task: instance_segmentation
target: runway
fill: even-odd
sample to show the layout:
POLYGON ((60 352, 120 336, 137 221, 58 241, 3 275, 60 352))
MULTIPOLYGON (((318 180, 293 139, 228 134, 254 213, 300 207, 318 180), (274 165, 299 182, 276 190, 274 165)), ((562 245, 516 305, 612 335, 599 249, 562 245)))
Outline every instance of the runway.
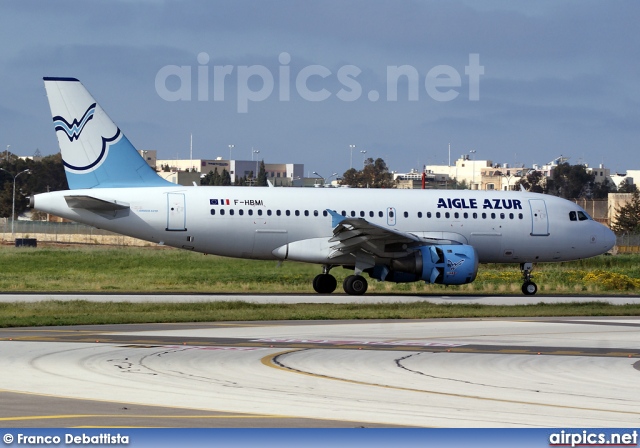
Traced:
POLYGON ((471 427, 637 427, 640 416, 638 397, 640 372, 640 318, 450 319, 410 321, 308 321, 122 325, 0 329, 1 368, 0 373, 0 426, 142 426, 343 427, 370 426, 471 427))
POLYGON ((265 304, 270 303, 281 304, 310 303, 410 303, 425 301, 438 304, 448 303, 463 304, 506 305, 520 305, 529 304, 603 301, 618 305, 640 303, 640 296, 596 296, 574 295, 555 296, 539 295, 532 296, 516 295, 512 296, 508 295, 491 296, 485 295, 453 295, 449 296, 435 295, 416 295, 404 294, 388 295, 366 294, 362 296, 355 296, 343 294, 223 294, 149 294, 145 293, 137 294, 49 293, 9 293, 0 295, 0 303, 23 302, 34 302, 46 300, 83 300, 99 302, 133 302, 137 303, 158 302, 183 303, 217 301, 241 301, 265 304))

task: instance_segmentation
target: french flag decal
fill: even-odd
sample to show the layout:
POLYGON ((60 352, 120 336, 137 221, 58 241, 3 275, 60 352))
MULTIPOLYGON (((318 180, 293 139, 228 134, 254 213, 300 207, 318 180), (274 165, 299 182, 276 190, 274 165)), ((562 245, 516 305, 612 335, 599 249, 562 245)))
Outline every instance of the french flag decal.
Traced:
POLYGON ((229 199, 210 199, 210 205, 230 205, 230 203, 229 199))

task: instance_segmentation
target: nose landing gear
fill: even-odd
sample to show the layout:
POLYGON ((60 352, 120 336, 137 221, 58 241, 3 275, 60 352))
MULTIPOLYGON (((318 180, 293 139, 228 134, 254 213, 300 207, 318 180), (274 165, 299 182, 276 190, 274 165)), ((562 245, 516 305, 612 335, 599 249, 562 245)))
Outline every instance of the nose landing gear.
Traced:
POLYGON ((536 294, 538 288, 536 284, 532 280, 531 282, 532 276, 531 272, 533 269, 533 263, 521 263, 520 266, 523 278, 522 292, 526 295, 532 295, 536 294))

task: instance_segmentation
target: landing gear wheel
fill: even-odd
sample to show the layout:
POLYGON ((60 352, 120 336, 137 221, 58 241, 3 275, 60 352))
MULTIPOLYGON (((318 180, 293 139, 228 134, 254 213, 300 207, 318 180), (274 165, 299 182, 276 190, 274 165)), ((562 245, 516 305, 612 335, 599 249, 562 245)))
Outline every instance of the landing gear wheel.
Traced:
POLYGON ((314 278, 313 283, 313 287, 316 292, 320 294, 329 294, 336 290, 337 284, 336 278, 329 274, 319 274, 314 278))
POLYGON ((522 292, 526 295, 532 295, 536 294, 537 290, 537 286, 532 280, 532 275, 531 273, 533 269, 533 264, 530 262, 520 263, 520 267, 523 279, 522 292))
POLYGON ((528 281, 530 282, 525 282, 522 287, 522 290, 523 294, 528 295, 532 295, 536 294, 537 290, 537 285, 533 282, 528 281))
POLYGON ((353 275, 346 277, 343 283, 343 287, 345 292, 350 295, 363 295, 367 290, 368 286, 367 282, 365 278, 359 275, 353 275))

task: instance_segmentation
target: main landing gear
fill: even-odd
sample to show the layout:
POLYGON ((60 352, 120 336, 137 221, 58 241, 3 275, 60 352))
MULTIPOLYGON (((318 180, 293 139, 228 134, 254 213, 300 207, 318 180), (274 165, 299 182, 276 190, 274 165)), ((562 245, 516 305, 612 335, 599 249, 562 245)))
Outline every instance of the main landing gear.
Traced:
POLYGON ((521 263, 520 266, 523 278, 522 292, 526 295, 532 295, 536 294, 537 290, 537 286, 531 279, 532 277, 531 272, 533 269, 533 263, 521 263))
MULTIPOLYGON (((337 284, 335 277, 328 273, 333 266, 324 265, 323 268, 323 273, 316 276, 313 281, 313 287, 316 292, 320 294, 329 294, 335 291, 337 284)), ((360 275, 351 275, 346 277, 343 283, 343 287, 345 292, 350 295, 362 295, 367 291, 368 287, 367 279, 360 275)))
POLYGON ((329 273, 331 266, 324 265, 323 268, 323 273, 316 276, 313 281, 313 287, 316 292, 320 294, 330 294, 335 290, 337 286, 337 282, 334 276, 329 273))
POLYGON ((363 276, 359 275, 351 275, 346 277, 343 283, 343 287, 345 292, 350 295, 360 295, 364 294, 367 290, 368 284, 366 280, 363 276))

